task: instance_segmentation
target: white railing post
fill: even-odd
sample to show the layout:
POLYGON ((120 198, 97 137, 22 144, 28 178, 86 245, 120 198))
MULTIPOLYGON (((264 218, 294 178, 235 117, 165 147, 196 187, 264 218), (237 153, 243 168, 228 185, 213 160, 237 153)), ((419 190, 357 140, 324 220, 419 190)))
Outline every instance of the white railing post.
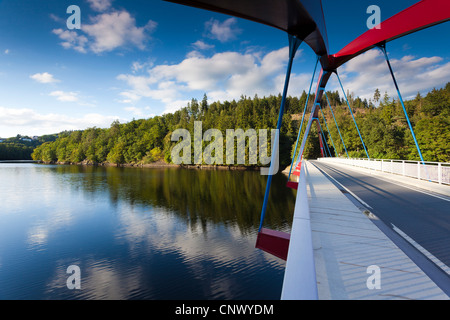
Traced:
POLYGON ((442 168, 441 163, 438 163, 438 183, 441 184, 442 184, 442 168))
POLYGON ((420 163, 421 162, 417 162, 417 166, 418 164, 417 168, 418 168, 417 172, 417 176, 418 180, 421 180, 420 164, 420 163))

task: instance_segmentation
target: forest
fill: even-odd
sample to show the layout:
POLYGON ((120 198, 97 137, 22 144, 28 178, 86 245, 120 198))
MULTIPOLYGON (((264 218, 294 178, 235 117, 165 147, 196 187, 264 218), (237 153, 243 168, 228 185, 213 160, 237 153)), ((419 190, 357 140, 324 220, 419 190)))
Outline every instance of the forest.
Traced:
MULTIPOLYGON (((129 165, 142 165, 154 163, 171 163, 171 151, 178 142, 171 139, 174 129, 189 129, 193 138, 194 121, 202 121, 203 132, 211 128, 219 129, 225 138, 226 129, 275 129, 282 95, 265 97, 252 97, 241 96, 239 100, 209 102, 205 94, 202 100, 192 99, 188 105, 175 112, 146 119, 135 119, 127 123, 113 122, 109 128, 90 128, 79 131, 68 131, 60 133, 55 141, 46 142, 35 148, 31 157, 42 162, 129 165)), ((370 157, 380 159, 393 159, 420 160, 401 104, 398 99, 382 95, 377 88, 372 99, 367 101, 348 93, 349 102, 370 157)), ((450 82, 440 89, 434 89, 424 96, 417 94, 415 98, 405 101, 405 106, 425 161, 450 162, 450 82)), ((327 99, 323 99, 319 117, 330 154, 334 156, 367 157, 345 100, 337 91, 327 93, 332 109, 327 103, 327 99), (344 144, 342 142, 334 119, 336 119, 344 144)), ((286 166, 290 164, 307 95, 304 91, 301 96, 287 98, 280 140, 280 166, 286 166)), ((304 153, 304 158, 316 158, 320 156, 320 148, 316 126, 313 126, 304 153)), ((310 96, 303 129, 309 117, 314 96, 310 96)), ((204 142, 203 148, 209 144, 204 142)))
POLYGON ((32 138, 28 136, 23 136, 19 134, 17 136, 5 139, 0 139, 0 161, 9 160, 32 160, 32 153, 36 147, 46 142, 54 141, 58 138, 58 134, 50 135, 46 135, 32 138))

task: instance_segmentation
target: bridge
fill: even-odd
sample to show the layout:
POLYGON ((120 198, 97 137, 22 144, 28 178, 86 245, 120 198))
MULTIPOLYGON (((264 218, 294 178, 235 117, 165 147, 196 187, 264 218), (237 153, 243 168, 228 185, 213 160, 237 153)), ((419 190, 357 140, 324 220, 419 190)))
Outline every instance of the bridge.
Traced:
MULTIPOLYGON (((390 172, 393 170, 376 170, 354 165, 357 159, 322 158, 316 161, 305 161, 302 166, 293 226, 291 231, 282 296, 285 300, 300 299, 374 299, 381 300, 390 299, 447 300, 450 295, 450 253, 447 246, 450 241, 450 186, 390 172), (371 288, 371 267, 379 272, 379 287, 371 288)), ((450 163, 443 172, 450 173, 450 163)), ((382 162, 374 160, 371 165, 382 162)))
POLYGON ((230 15, 264 24, 286 32, 289 42, 289 57, 277 125, 277 133, 272 144, 272 157, 261 214, 256 247, 287 261, 281 299, 448 299, 450 295, 450 282, 449 278, 450 254, 446 246, 450 241, 449 196, 449 164, 426 163, 415 135, 386 48, 387 43, 409 34, 450 20, 450 2, 446 0, 422 0, 391 17, 356 38, 334 55, 329 52, 327 31, 321 0, 257 0, 168 0, 168 1, 230 15), (421 162, 415 164, 405 161, 376 161, 371 158, 354 116, 338 72, 340 66, 370 49, 378 49, 382 51, 421 162), (264 222, 272 180, 275 170, 282 122, 292 66, 297 50, 304 41, 313 51, 317 58, 299 128, 291 165, 288 171, 288 187, 298 190, 291 235, 264 228, 264 222), (339 134, 347 159, 332 157, 319 120, 321 114, 327 127, 321 106, 326 98, 329 108, 333 111, 326 93, 326 85, 333 75, 338 80, 366 156, 366 160, 350 159, 342 135, 339 134), (322 157, 321 161, 305 161, 303 155, 312 124, 316 124, 322 157), (319 66, 318 78, 311 110, 306 122, 306 112, 315 76, 319 66), (413 187, 409 182, 417 175, 413 187), (361 168, 364 160, 368 166, 361 168))

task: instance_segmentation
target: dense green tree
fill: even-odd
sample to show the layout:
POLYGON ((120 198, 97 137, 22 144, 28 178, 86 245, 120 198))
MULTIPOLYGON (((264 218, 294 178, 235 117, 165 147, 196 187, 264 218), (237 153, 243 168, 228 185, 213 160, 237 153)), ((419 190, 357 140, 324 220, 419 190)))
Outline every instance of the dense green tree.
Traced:
POLYGON ((375 91, 374 96, 374 98, 373 96, 375 102, 378 103, 381 97, 381 94, 379 89, 377 88, 375 91))
MULTIPOLYGON (((33 151, 33 159, 77 163, 85 161, 93 163, 98 162, 141 164, 159 161, 171 162, 171 151, 177 142, 171 141, 172 132, 181 128, 190 131, 192 142, 194 138, 194 121, 202 121, 202 133, 209 129, 214 128, 221 131, 226 146, 226 129, 272 129, 276 127, 281 100, 281 95, 265 97, 253 97, 241 96, 239 100, 208 102, 206 93, 200 103, 193 98, 187 106, 173 113, 146 119, 133 120, 127 123, 114 122, 107 129, 91 128, 81 131, 64 132, 59 134, 59 138, 52 142, 51 136, 40 139, 41 145, 33 151)), ((378 88, 374 95, 374 102, 380 102, 376 109, 371 102, 349 93, 349 98, 352 110, 370 156, 376 158, 411 159, 418 160, 418 154, 401 105, 398 100, 392 100, 386 93, 382 99, 378 88)), ((424 98, 419 93, 414 99, 405 101, 405 106, 426 161, 450 161, 450 83, 443 88, 431 90, 424 98)), ((345 156, 344 143, 350 156, 359 157, 367 157, 347 105, 336 90, 327 94, 344 141, 342 141, 325 98, 323 102, 323 112, 330 131, 324 133, 330 153, 334 154, 332 139, 338 155, 345 156)), ((287 97, 285 115, 282 123, 280 145, 280 165, 285 166, 290 164, 305 103, 308 95, 303 91, 300 97, 287 97)), ((316 126, 314 124, 303 156, 311 158, 321 156, 316 126)), ((0 156, 13 153, 6 143, 0 143, 0 156)), ((304 132, 315 95, 311 94, 303 128, 304 132)), ((7 143, 17 143, 23 136, 17 136, 7 143)), ((321 128, 326 131, 325 123, 320 112, 321 128)), ((203 149, 208 146, 210 142, 203 142, 203 149)), ((250 156, 246 150, 246 160, 250 156)), ((29 146, 35 148, 38 144, 29 146)), ((224 147, 224 161, 226 156, 224 147)))

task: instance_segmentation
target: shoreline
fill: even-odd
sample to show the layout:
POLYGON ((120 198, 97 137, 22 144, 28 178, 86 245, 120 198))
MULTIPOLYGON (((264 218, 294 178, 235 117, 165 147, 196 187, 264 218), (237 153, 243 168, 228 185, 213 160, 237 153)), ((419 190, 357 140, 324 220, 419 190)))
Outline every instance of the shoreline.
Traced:
POLYGON ((140 168, 176 168, 194 170, 218 170, 241 171, 254 171, 259 170, 264 167, 256 166, 228 165, 203 165, 205 164, 193 165, 194 164, 187 165, 183 164, 179 165, 170 163, 162 162, 162 161, 146 164, 137 164, 127 163, 123 164, 103 163, 98 163, 86 161, 76 163, 70 162, 63 162, 55 161, 47 162, 38 160, 32 163, 51 165, 68 165, 87 166, 110 167, 140 168))
POLYGON ((33 160, 0 160, 0 163, 39 163, 39 161, 33 160))
MULTIPOLYGON (((179 165, 165 162, 161 161, 156 162, 147 164, 134 164, 130 163, 122 164, 102 163, 98 163, 87 161, 80 162, 76 163, 70 162, 64 162, 54 161, 48 162, 40 160, 2 160, 0 163, 29 163, 49 165, 67 165, 86 166, 109 167, 139 168, 173 168, 193 170, 217 170, 240 171, 255 171, 268 167, 256 166, 230 165, 192 165, 194 164, 187 165, 183 164, 179 165)), ((278 171, 288 176, 290 166, 288 166, 283 170, 278 171)))

